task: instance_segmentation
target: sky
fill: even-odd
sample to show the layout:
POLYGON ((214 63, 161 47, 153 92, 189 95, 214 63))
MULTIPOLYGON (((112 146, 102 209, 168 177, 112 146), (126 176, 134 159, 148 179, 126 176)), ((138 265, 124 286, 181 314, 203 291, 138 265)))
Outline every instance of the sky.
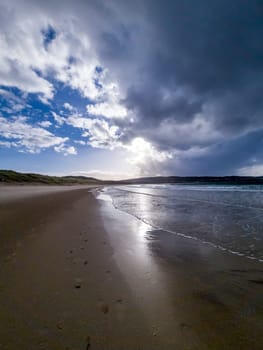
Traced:
POLYGON ((135 0, 131 1, 115 0, 38 0, 0 0, 0 168, 56 175, 83 175, 115 179, 142 176, 173 175, 185 176, 222 175, 263 175, 263 2, 254 0, 165 0, 135 0))

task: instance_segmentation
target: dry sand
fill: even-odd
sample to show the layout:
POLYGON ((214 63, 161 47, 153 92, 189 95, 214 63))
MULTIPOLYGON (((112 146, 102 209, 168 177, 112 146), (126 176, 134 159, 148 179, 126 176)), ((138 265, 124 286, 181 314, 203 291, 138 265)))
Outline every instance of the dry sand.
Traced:
POLYGON ((51 350, 74 349, 143 349, 146 343, 151 349, 158 343, 144 319, 143 315, 136 305, 129 289, 112 258, 113 251, 110 245, 101 220, 97 202, 92 194, 85 189, 72 189, 50 193, 42 193, 37 196, 27 195, 0 203, 1 252, 0 259, 0 350, 20 349, 19 350, 47 349, 51 350))
POLYGON ((0 203, 0 350, 31 350, 39 349, 59 350, 116 349, 189 349, 193 350, 238 349, 260 350, 263 346, 262 322, 263 318, 263 286, 261 282, 263 265, 232 256, 165 233, 151 232, 146 239, 147 227, 127 214, 114 210, 110 203, 98 202, 87 187, 38 190, 36 195, 34 188, 21 190, 20 194, 11 186, 10 196, 2 194, 0 203))

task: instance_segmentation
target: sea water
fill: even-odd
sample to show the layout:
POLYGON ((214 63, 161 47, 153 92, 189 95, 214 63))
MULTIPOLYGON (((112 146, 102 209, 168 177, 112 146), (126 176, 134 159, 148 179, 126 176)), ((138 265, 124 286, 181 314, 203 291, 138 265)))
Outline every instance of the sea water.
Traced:
POLYGON ((263 262, 263 187, 256 185, 241 186, 203 185, 170 185, 132 185, 108 187, 103 190, 110 197, 115 208, 123 211, 150 225, 154 230, 166 231, 172 234, 179 235, 211 245, 234 254, 245 256, 251 259, 255 259, 263 262))

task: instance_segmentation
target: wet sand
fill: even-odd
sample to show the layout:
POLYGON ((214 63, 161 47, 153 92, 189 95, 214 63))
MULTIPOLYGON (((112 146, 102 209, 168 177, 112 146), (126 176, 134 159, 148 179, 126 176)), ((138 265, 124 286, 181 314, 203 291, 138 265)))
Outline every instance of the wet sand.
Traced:
POLYGON ((137 299, 138 306, 144 312, 149 324, 154 324, 156 333, 163 343, 161 348, 168 349, 263 349, 263 264, 240 256, 231 254, 194 240, 175 235, 164 231, 158 231, 132 216, 124 212, 114 209, 110 201, 104 201, 101 208, 106 229, 109 234, 111 244, 115 249, 115 261, 137 299))
POLYGON ((69 349, 201 349, 261 349, 263 345, 263 265, 240 257, 231 255, 164 232, 151 231, 149 227, 130 215, 114 209, 110 202, 97 200, 87 187, 64 189, 30 195, 34 189, 23 190, 23 195, 1 196, 0 205, 0 349, 50 349, 54 350, 69 349))

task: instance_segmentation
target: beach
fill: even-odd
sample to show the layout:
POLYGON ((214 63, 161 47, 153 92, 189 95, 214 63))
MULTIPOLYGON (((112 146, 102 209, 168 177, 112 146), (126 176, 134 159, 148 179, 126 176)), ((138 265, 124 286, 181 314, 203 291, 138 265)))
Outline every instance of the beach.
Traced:
POLYGON ((67 350, 82 349, 191 349, 197 350, 214 349, 261 349, 263 345, 263 294, 262 263, 223 251, 209 245, 154 229, 131 215, 115 208, 107 197, 99 197, 100 188, 88 186, 68 187, 36 186, 1 186, 0 191, 0 232, 1 236, 0 259, 0 350, 14 349, 29 350, 38 349, 67 350))

